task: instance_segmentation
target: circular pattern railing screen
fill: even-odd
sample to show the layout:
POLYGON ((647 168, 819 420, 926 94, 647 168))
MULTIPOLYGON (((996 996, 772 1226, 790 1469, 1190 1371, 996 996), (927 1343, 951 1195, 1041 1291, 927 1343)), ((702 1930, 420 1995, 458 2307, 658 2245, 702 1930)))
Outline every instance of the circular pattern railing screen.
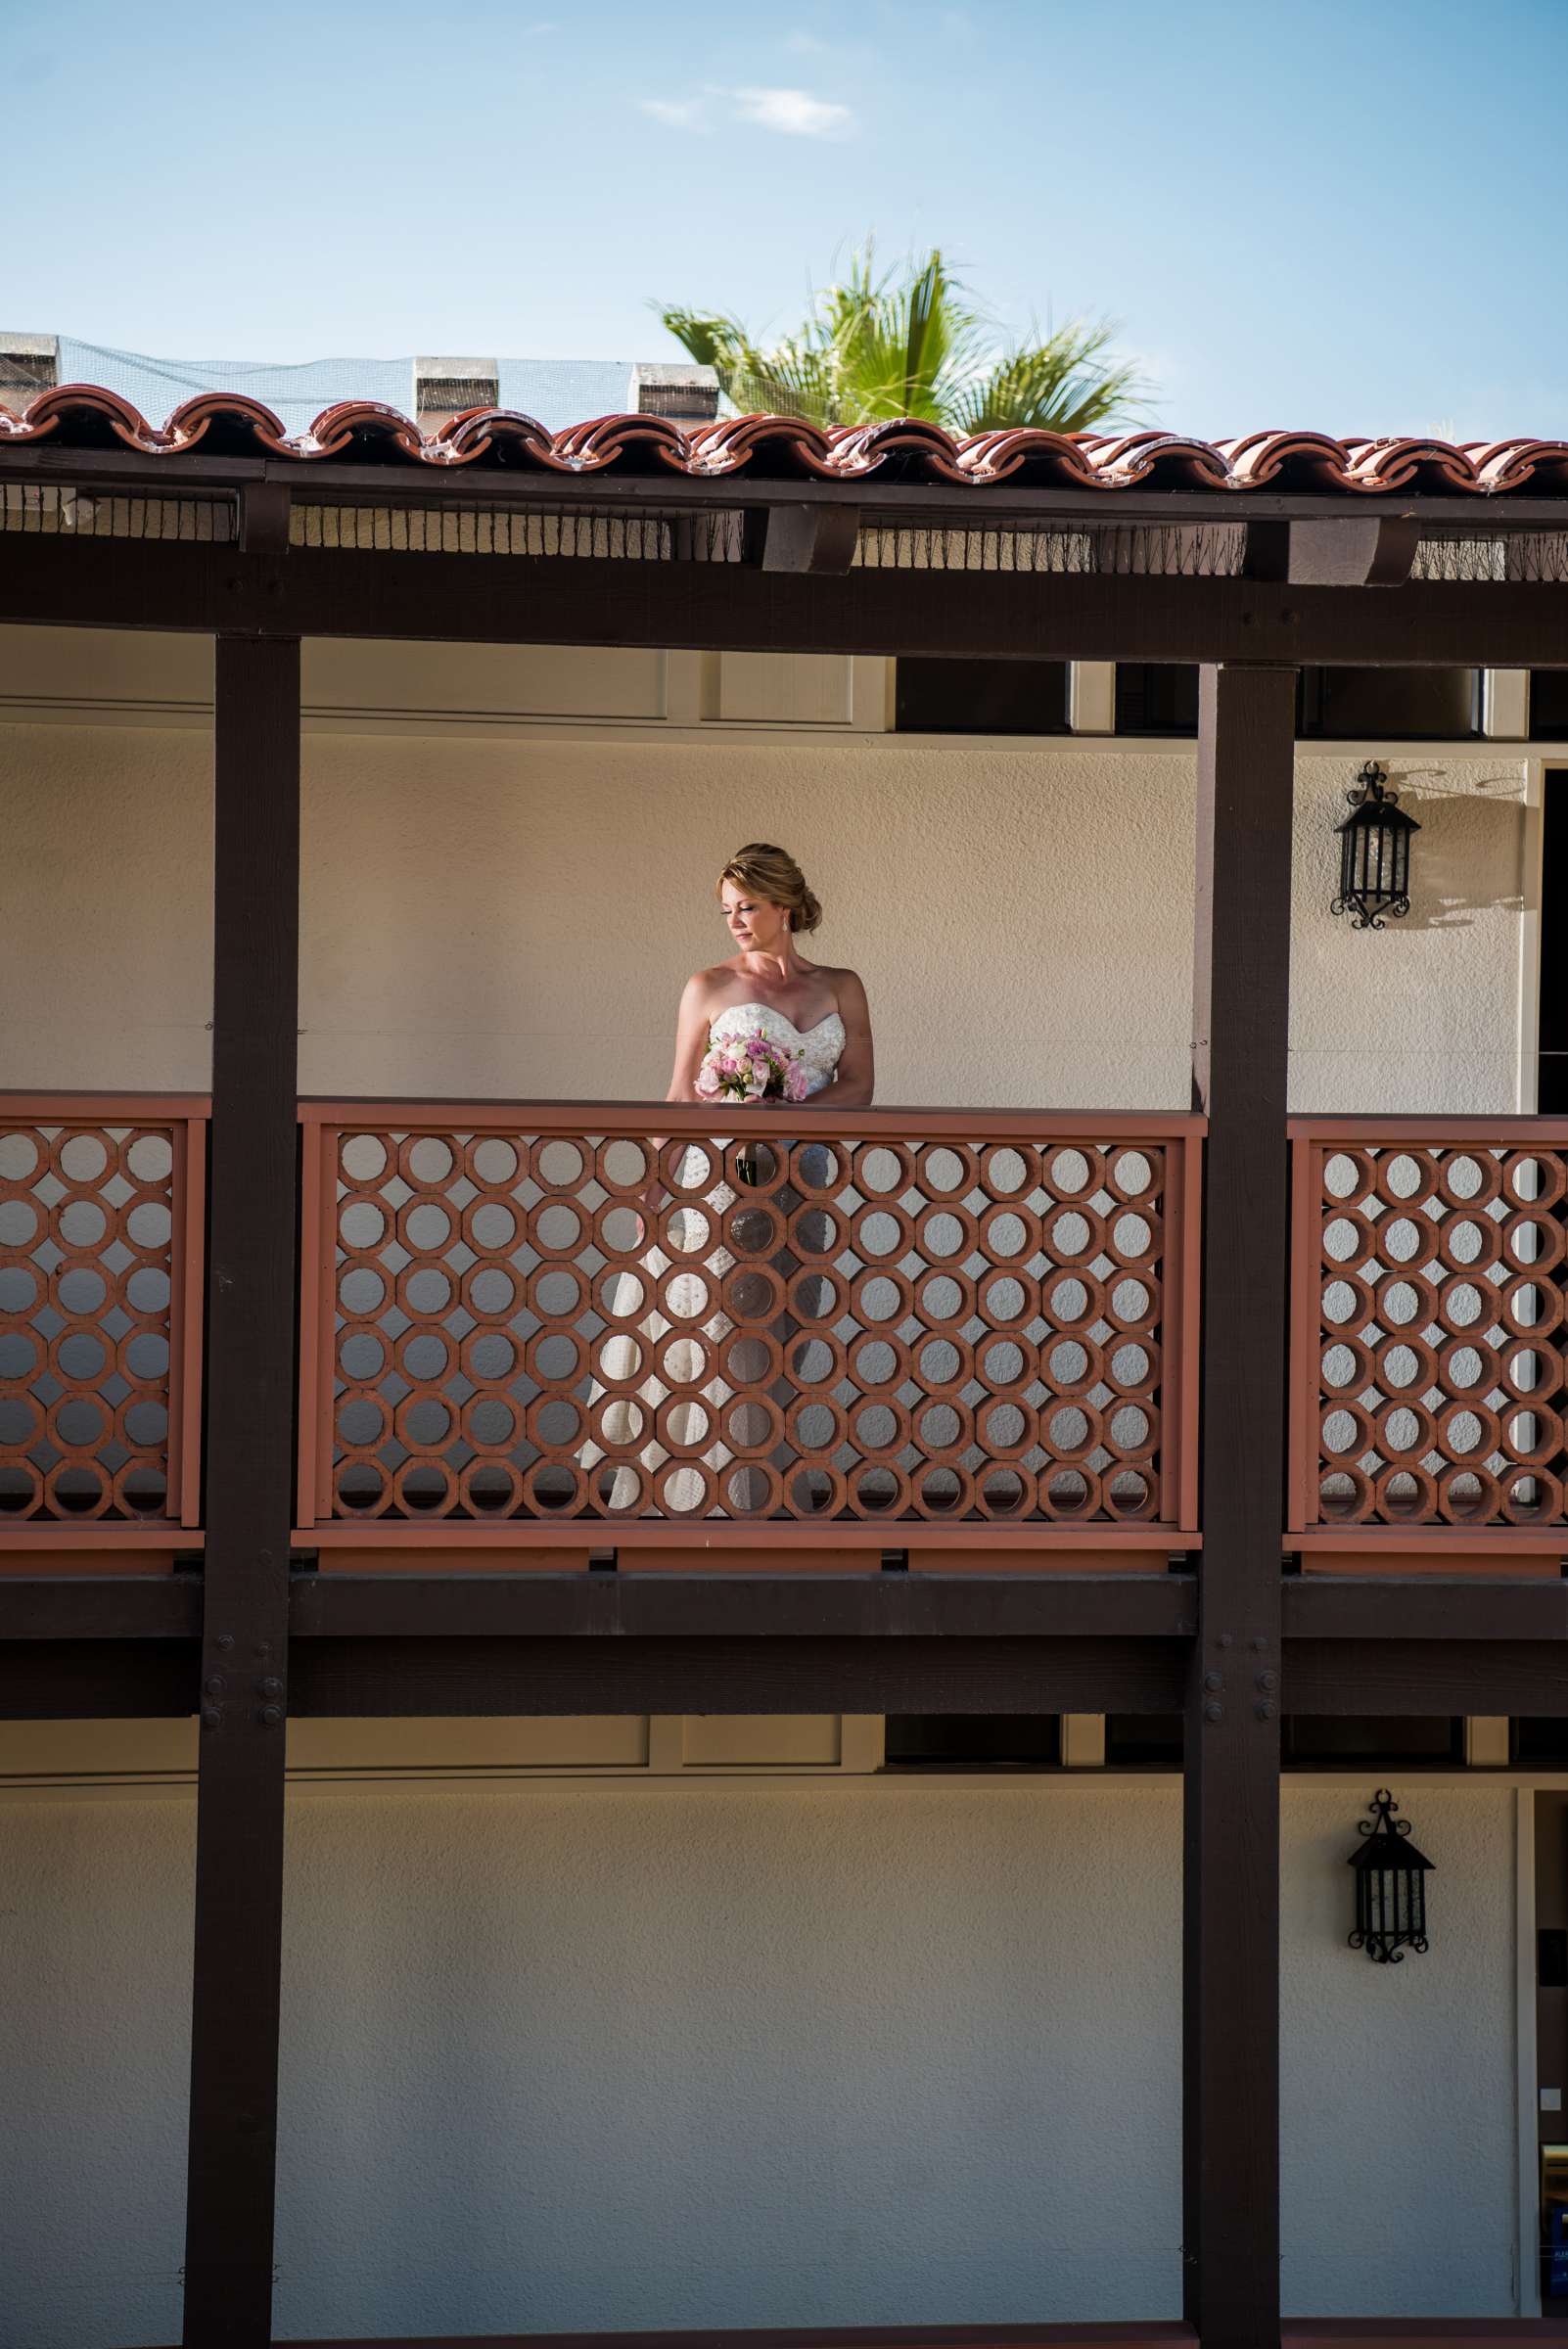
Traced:
POLYGON ((173 1126, 8 1125, 0 1117, 0 1518, 163 1520, 178 1514, 170 1498, 171 1317, 177 1132, 173 1126))
POLYGON ((1444 1147, 1347 1143, 1319 1145, 1315 1472, 1309 1480, 1309 1520, 1319 1524, 1529 1525, 1562 1518, 1568 1455, 1563 1418, 1565 1199, 1568 1162, 1560 1150, 1455 1144, 1444 1147))
POLYGON ((346 1130, 324 1137, 337 1174, 332 1506, 337 1517, 528 1517, 1132 1521, 1160 1519, 1164 1145, 1004 1140, 665 1141, 559 1133, 346 1130))

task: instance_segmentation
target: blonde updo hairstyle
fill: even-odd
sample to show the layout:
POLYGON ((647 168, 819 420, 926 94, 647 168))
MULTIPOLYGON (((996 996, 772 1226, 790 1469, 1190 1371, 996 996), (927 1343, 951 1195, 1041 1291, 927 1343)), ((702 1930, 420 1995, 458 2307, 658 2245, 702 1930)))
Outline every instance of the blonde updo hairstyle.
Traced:
POLYGON ((807 884, 800 866, 786 851, 772 844, 756 842, 741 848, 724 867, 715 886, 715 896, 721 896, 723 885, 728 882, 787 910, 791 932, 798 935, 814 932, 823 917, 820 902, 807 884))

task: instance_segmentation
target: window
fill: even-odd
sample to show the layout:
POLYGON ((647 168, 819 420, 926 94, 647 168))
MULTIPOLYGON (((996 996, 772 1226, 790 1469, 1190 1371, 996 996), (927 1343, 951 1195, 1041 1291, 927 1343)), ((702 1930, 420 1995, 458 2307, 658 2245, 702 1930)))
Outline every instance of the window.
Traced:
POLYGON ((949 732, 1009 735, 1064 734, 1068 732, 1068 665, 1062 662, 993 659, 899 658, 896 665, 896 730, 901 732, 949 732))
MULTIPOLYGON (((1296 729, 1298 737, 1323 739, 1465 739, 1480 732, 1480 670, 1467 668, 1362 668, 1344 667, 1306 667, 1300 673, 1296 729)), ((1116 686, 1116 733, 1195 737, 1198 727, 1198 669, 1194 665, 1118 664, 1116 686)), ((1568 670, 1541 673, 1561 678, 1559 710, 1560 729, 1568 738, 1568 670)), ((1546 730, 1532 720, 1533 733, 1546 730)))
POLYGON ((1198 668, 1194 665, 1118 664, 1116 674, 1116 707, 1115 725, 1116 733, 1195 736, 1198 728, 1198 668))
POLYGON ((1530 737, 1537 740, 1568 740, 1568 668, 1555 668, 1530 671, 1528 730, 1530 737))
MULTIPOLYGON (((1286 1717, 1282 1723, 1281 1767, 1299 1770, 1446 1768, 1464 1764, 1463 1720, 1459 1717, 1286 1717)), ((1106 1768, 1180 1771, 1182 1767, 1182 1721, 1180 1715, 1106 1716, 1106 1768)), ((1564 1760, 1568 1763, 1568 1724, 1562 1724, 1564 1760)))
POLYGON ((885 1723, 885 1757, 887 1769, 956 1771, 1053 1769, 1060 1766, 1061 1742, 1058 1716, 962 1715, 888 1716, 885 1723))
POLYGON ((1287 1769, 1310 1770, 1463 1767, 1465 1757, 1463 1717, 1285 1717, 1282 1723, 1282 1766, 1287 1769))
POLYGON ((1512 1759, 1518 1767, 1550 1770, 1568 1770, 1568 1719, 1553 1717, 1519 1717, 1512 1724, 1512 1759))
POLYGON ((1352 739, 1453 739, 1476 736, 1480 729, 1480 670, 1471 668, 1386 668, 1310 666, 1300 672, 1297 729, 1299 738, 1352 739))
POLYGON ((1181 1715, 1111 1715, 1106 1716, 1106 1768, 1181 1771, 1183 1759, 1183 1727, 1181 1715))

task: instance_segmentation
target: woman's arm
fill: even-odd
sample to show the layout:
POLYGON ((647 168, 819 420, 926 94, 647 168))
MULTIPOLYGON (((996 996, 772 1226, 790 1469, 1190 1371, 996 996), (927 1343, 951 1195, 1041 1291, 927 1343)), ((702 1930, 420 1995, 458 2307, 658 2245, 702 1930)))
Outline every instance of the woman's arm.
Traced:
POLYGON ((698 1100, 695 1080, 710 1041, 706 985, 702 974, 693 974, 683 991, 678 1012, 673 1070, 666 1100, 672 1102, 693 1103, 698 1100))
POLYGON ((846 1042, 838 1063, 834 1082, 814 1097, 818 1106, 840 1109, 870 1105, 874 1095, 874 1052, 869 1009, 863 985, 856 973, 847 970, 838 975, 837 1007, 846 1031, 846 1042))

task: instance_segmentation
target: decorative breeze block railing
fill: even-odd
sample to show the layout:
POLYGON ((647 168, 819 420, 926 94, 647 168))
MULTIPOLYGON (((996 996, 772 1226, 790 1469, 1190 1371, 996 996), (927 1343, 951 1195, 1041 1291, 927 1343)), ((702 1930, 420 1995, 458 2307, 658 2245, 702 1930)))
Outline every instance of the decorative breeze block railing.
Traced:
POLYGON ((1198 1122, 1181 1118, 752 1110, 715 1140, 707 1109, 388 1105, 306 1108, 306 1247, 300 1509, 302 1524, 557 1526, 594 1520, 607 1543, 686 1522, 851 1527, 1139 1527, 1176 1532, 1195 1526, 1192 1418, 1198 1122))
POLYGON ((1295 1229, 1293 1277, 1291 1530, 1319 1541, 1334 1533, 1351 1544, 1426 1528, 1437 1541, 1568 1526, 1568 1426, 1565 1422, 1563 1326, 1568 1291, 1568 1123, 1500 1117, 1488 1120, 1293 1120, 1295 1229))
POLYGON ((206 1103, 146 1096, 0 1095, 0 1544, 8 1527, 90 1526, 107 1540, 129 1524, 195 1526, 200 1514, 199 1443, 206 1103))

